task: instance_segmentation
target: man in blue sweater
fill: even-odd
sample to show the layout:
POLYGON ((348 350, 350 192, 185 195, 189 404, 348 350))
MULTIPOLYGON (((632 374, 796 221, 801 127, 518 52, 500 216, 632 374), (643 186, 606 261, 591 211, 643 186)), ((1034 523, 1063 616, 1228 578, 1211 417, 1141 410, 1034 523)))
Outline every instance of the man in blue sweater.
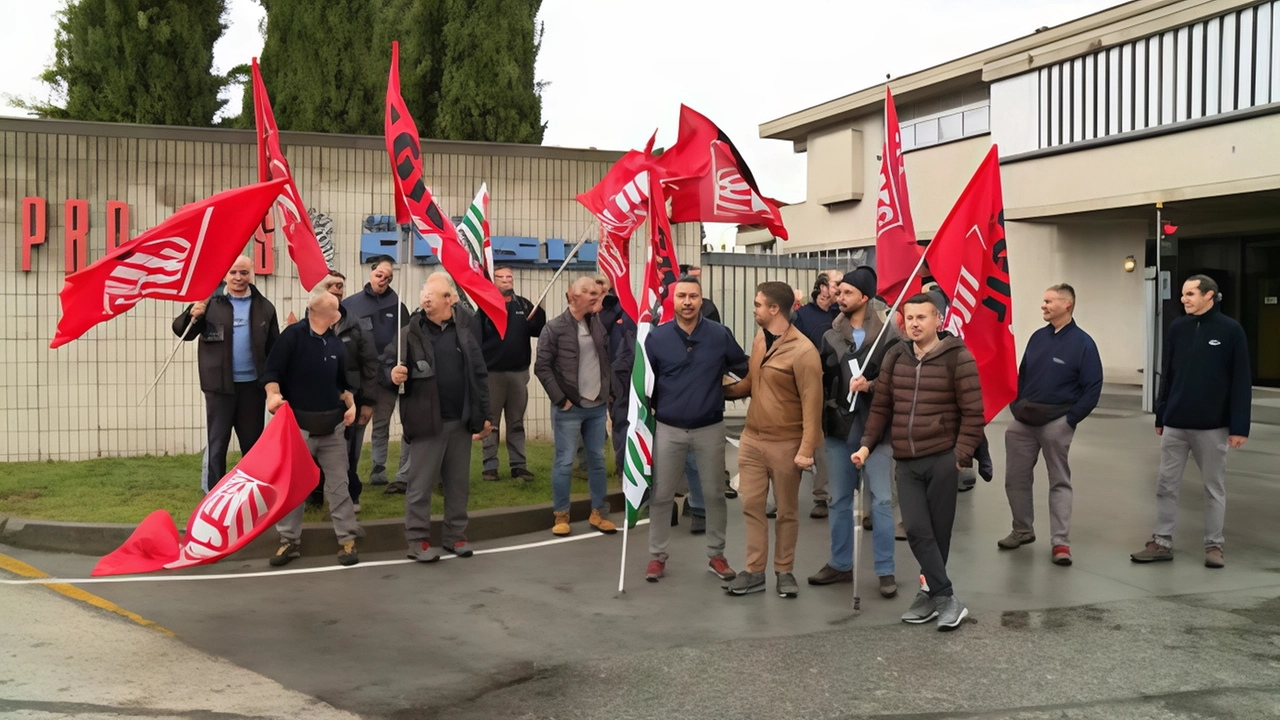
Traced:
POLYGON ((1193 275, 1183 285, 1181 299, 1187 314, 1171 323, 1165 335, 1161 378, 1155 410, 1155 430, 1161 438, 1161 460, 1157 481, 1157 518, 1153 537, 1142 551, 1131 554, 1132 561, 1142 563, 1172 560, 1172 539, 1176 521, 1179 492, 1188 456, 1193 455, 1202 473, 1205 495, 1205 567, 1224 568, 1225 467, 1228 448, 1241 449, 1248 438, 1251 418, 1251 368, 1246 336, 1240 323, 1222 314, 1217 305, 1219 294, 1217 282, 1205 275, 1193 275))
POLYGON ((655 380, 650 404, 657 421, 653 453, 654 485, 651 496, 650 559, 645 578, 651 583, 663 578, 672 525, 663 521, 671 512, 675 489, 684 474, 688 456, 695 457, 705 505, 709 562, 708 571, 727 581, 737 576, 724 558, 727 511, 725 498, 717 487, 725 468, 725 445, 723 377, 729 372, 745 378, 750 360, 726 327, 702 316, 701 286, 697 279, 685 275, 673 287, 676 320, 654 328, 644 343, 655 380))
POLYGON ((1019 370, 1018 396, 1010 406, 1013 417, 1005 435, 1006 453, 1005 484, 1012 515, 1013 532, 997 542, 1000 549, 1014 549, 1035 540, 1032 485, 1037 457, 1043 454, 1048 472, 1052 562, 1066 567, 1072 564, 1069 535, 1073 495, 1068 457, 1071 442, 1077 425, 1093 411, 1099 400, 1103 382, 1102 366, 1095 341, 1074 322, 1075 291, 1070 285, 1060 284, 1046 289, 1041 306, 1043 318, 1048 324, 1034 333, 1027 343, 1019 370))

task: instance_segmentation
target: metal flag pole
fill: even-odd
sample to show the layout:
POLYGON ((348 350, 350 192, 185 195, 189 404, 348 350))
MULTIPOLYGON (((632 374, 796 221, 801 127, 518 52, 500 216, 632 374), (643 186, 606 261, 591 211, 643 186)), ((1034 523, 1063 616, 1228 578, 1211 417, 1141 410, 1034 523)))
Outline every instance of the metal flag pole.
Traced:
MULTIPOLYGON (((905 297, 905 288, 920 272, 924 264, 929 249, 934 244, 930 243, 930 245, 925 247, 916 266, 904 283, 903 291, 899 293, 889 310, 886 319, 872 345, 867 355, 868 359, 873 356, 878 345, 886 333, 890 323, 894 322, 895 315, 905 297)), ((850 413, 856 408, 858 394, 854 393, 851 402, 850 413)))
POLYGON ((859 579, 862 524, 864 517, 862 503, 862 486, 866 479, 864 469, 855 484, 853 501, 854 513, 853 564, 853 608, 855 612, 860 611, 859 579))
POLYGON ((592 230, 588 228, 566 256, 565 259, 555 273, 531 309, 528 318, 531 318, 533 314, 542 304, 556 281, 576 255, 580 248, 589 238, 592 230))
MULTIPOLYGON (((412 224, 401 226, 402 230, 401 237, 397 245, 397 264, 401 267, 397 268, 406 282, 409 281, 403 260, 407 242, 411 254, 412 250, 413 236, 412 224)), ((397 305, 393 311, 396 316, 396 367, 403 365, 402 350, 402 327, 404 319, 401 315, 401 307, 403 303, 397 292, 397 305)), ((405 383, 400 383, 397 388, 398 395, 403 395, 405 391, 405 383)))
POLYGON ((189 320, 185 328, 162 367, 144 394, 137 403, 136 407, 141 406, 146 400, 167 370, 177 352, 184 342, 187 334, 191 329, 194 324, 195 318, 189 315, 189 320))

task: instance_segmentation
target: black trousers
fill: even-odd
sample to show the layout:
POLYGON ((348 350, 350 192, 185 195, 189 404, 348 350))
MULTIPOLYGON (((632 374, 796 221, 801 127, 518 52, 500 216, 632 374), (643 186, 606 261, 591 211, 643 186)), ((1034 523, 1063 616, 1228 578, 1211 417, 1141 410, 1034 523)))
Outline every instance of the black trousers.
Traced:
POLYGON ((630 372, 625 373, 615 372, 615 384, 613 401, 610 408, 612 441, 614 449, 615 468, 618 476, 622 478, 625 465, 626 451, 626 437, 629 427, 629 404, 631 393, 631 385, 632 377, 630 372))
POLYGON ((248 453, 264 431, 266 394, 257 381, 234 383, 234 393, 205 393, 207 425, 208 473, 207 480, 209 487, 203 488, 206 492, 226 475, 226 457, 233 428, 243 453, 248 453))
POLYGON ((900 510, 909 545, 924 574, 931 598, 953 595, 952 585, 946 570, 956 509, 958 472, 954 450, 918 458, 896 460, 896 478, 900 510))

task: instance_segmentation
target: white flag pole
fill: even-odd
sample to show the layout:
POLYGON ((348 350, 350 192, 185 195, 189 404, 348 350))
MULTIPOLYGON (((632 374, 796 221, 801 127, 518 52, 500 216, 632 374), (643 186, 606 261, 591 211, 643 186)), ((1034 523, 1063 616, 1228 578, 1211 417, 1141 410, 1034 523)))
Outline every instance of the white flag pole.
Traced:
POLYGON ((160 370, 144 394, 138 402, 136 407, 141 406, 156 386, 169 367, 178 350, 183 344, 194 323, 195 318, 189 316, 189 320, 183 332, 179 337, 173 349, 160 370))
POLYGON ((580 248, 589 238, 592 230, 588 228, 566 256, 564 260, 540 295, 538 299, 533 305, 528 317, 532 317, 533 314, 542 304, 557 280, 576 255, 580 248))
MULTIPOLYGON (((915 268, 904 283, 904 287, 889 310, 887 317, 872 345, 867 355, 868 359, 873 356, 879 343, 886 333, 890 323, 895 323, 895 314, 905 298, 905 288, 921 271, 929 249, 933 245, 932 241, 921 253, 921 256, 915 268)), ((851 413, 856 407, 857 395, 855 392, 850 408, 851 413)))

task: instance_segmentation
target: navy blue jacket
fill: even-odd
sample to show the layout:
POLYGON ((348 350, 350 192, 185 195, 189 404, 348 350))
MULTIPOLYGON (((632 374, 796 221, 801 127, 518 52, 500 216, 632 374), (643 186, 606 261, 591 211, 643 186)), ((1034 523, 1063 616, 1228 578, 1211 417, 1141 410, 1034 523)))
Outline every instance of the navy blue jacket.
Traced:
POLYGON ((342 306, 359 321, 360 325, 373 336, 375 347, 380 353, 389 345, 397 340, 396 308, 399 308, 401 326, 408 323, 409 313, 393 289, 389 288, 380 296, 372 291, 370 284, 366 283, 362 291, 347 297, 342 302, 342 306))
POLYGON ((831 329, 833 321, 839 314, 839 307, 833 302, 829 309, 824 311, 812 301, 793 312, 792 324, 814 343, 815 348, 821 350, 823 337, 827 331, 831 329))
POLYGON ((652 329, 645 341, 645 347, 655 379, 650 405, 658 422, 684 429, 697 429, 723 421, 725 400, 722 387, 722 376, 731 371, 740 377, 747 377, 749 358, 726 327, 709 319, 701 318, 691 334, 686 334, 674 320, 652 329))
POLYGON ((1042 425, 1064 415, 1073 429, 1096 408, 1099 401, 1103 383, 1103 371, 1099 353, 1095 341, 1072 320, 1057 332, 1051 323, 1033 333, 1027 343, 1019 369, 1017 397, 1011 407, 1011 412, 1019 421, 1034 425, 1042 425))
POLYGON ((603 309, 598 315, 608 336, 608 349, 611 369, 618 377, 625 378, 621 393, 629 392, 630 384, 629 380, 634 365, 637 329, 636 323, 630 318, 622 308, 616 295, 611 291, 602 300, 603 309))
POLYGON ((1155 411, 1155 426, 1185 429, 1213 429, 1227 427, 1230 435, 1248 437, 1251 419, 1251 367, 1246 336, 1240 324, 1220 312, 1216 304, 1200 316, 1186 315, 1173 321, 1164 336, 1163 369, 1155 411))
POLYGON ((507 324, 504 337, 500 335, 494 322, 481 310, 476 313, 476 322, 470 324, 481 348, 489 371, 527 371, 532 361, 531 341, 539 336, 546 323, 545 309, 538 307, 535 311, 531 301, 515 294, 506 298, 507 324))

